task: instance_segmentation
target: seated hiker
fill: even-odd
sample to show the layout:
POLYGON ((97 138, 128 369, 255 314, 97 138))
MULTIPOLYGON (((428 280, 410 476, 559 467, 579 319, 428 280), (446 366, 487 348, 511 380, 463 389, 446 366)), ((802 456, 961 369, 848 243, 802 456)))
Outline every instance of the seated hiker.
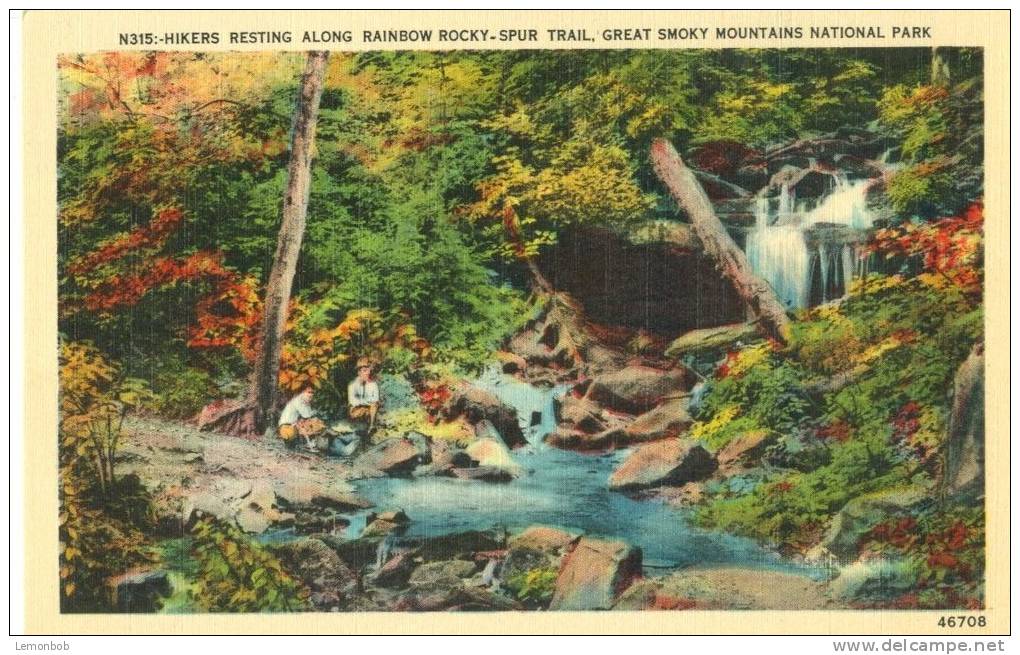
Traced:
POLYGON ((316 413, 310 405, 315 391, 310 386, 304 388, 288 402, 281 413, 278 424, 278 435, 290 446, 296 445, 298 436, 304 437, 305 445, 311 449, 315 449, 313 438, 324 432, 326 426, 322 420, 316 417, 316 413))
POLYGON ((348 385, 348 418, 352 421, 367 423, 366 434, 374 430, 376 417, 378 410, 380 398, 378 384, 372 379, 372 364, 366 359, 360 359, 358 363, 358 370, 357 377, 348 385))

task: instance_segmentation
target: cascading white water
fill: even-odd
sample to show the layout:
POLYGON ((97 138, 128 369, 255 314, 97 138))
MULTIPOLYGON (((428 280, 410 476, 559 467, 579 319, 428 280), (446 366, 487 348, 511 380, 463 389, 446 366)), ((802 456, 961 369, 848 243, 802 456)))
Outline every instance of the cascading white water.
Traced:
POLYGON ((762 195, 757 198, 755 209, 755 228, 747 235, 746 250, 749 262, 755 272, 769 282, 782 302, 790 309, 807 307, 810 303, 813 280, 819 279, 822 300, 827 301, 843 295, 858 269, 856 249, 852 243, 835 243, 819 242, 811 251, 805 237, 806 230, 820 224, 842 225, 855 230, 865 230, 871 227, 873 218, 866 201, 870 180, 849 181, 844 174, 835 174, 831 191, 821 198, 811 207, 803 201, 797 202, 794 190, 784 183, 775 201, 762 195))

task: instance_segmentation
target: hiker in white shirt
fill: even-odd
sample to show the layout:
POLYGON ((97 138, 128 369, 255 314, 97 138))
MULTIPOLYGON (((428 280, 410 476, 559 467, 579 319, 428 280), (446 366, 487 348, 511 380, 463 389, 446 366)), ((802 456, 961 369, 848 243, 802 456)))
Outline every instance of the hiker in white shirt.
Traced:
POLYGON ((367 431, 371 432, 374 428, 374 423, 378 410, 380 397, 378 385, 372 378, 372 367, 370 361, 362 359, 358 363, 358 376, 348 385, 348 417, 353 421, 367 421, 368 425, 367 431))

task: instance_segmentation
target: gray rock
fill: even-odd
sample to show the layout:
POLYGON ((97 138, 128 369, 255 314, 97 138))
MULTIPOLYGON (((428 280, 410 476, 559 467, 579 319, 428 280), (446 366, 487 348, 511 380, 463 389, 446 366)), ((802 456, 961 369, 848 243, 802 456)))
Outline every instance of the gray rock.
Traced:
POLYGON ((514 479, 513 474, 502 468, 491 466, 478 466, 480 467, 460 468, 454 468, 450 471, 453 476, 460 479, 475 480, 498 483, 508 482, 514 479))
POLYGON ((984 357, 983 344, 978 344, 958 369, 954 379, 953 402, 948 428, 948 435, 945 447, 945 465, 940 484, 940 491, 943 496, 954 496, 975 499, 984 493, 984 453, 985 447, 984 402, 984 357))
POLYGON ((931 493, 929 489, 919 486, 885 490, 856 498, 848 502, 833 518, 828 531, 820 543, 807 554, 808 559, 821 560, 828 556, 834 557, 837 561, 845 563, 856 559, 858 552, 858 544, 862 536, 873 527, 893 515, 900 514, 929 499, 931 493))
POLYGON ((464 560, 448 560, 425 563, 416 568, 410 576, 408 583, 414 587, 425 588, 432 590, 460 587, 464 585, 464 579, 469 578, 475 573, 476 569, 474 563, 464 560))
POLYGON ((375 470, 390 476, 396 476, 409 475, 421 462, 421 454, 416 443, 410 439, 400 437, 385 440, 373 447, 356 458, 354 465, 356 470, 369 471, 375 470))
POLYGON ((312 592, 323 592, 322 602, 331 603, 332 594, 341 599, 348 598, 354 595, 357 589, 357 576, 335 551, 320 539, 307 538, 274 546, 273 551, 287 570, 301 580, 312 592))
POLYGON ((371 577, 371 583, 376 586, 387 588, 398 588, 406 585, 415 567, 414 552, 402 552, 392 557, 371 577))
POLYGON ((160 609, 160 599, 171 595, 172 589, 167 571, 160 570, 128 573, 114 578, 109 582, 113 592, 114 605, 118 613, 154 613, 160 609))

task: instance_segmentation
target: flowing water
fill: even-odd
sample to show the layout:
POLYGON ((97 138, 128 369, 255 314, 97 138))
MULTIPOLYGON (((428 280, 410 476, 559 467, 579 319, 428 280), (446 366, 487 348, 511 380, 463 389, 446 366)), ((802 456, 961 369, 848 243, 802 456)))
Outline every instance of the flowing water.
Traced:
POLYGON ((790 309, 804 308, 815 302, 823 302, 844 296, 851 280, 861 273, 863 265, 857 244, 862 233, 872 227, 874 217, 867 205, 867 195, 871 180, 849 181, 843 174, 835 174, 830 192, 814 203, 798 201, 790 187, 783 185, 777 198, 758 196, 755 209, 755 228, 747 235, 746 252, 751 267, 771 285, 782 302, 790 309), (827 233, 821 226, 834 226, 827 233))
MULTIPOLYGON (((645 564, 651 571, 697 565, 734 565, 794 571, 821 576, 823 572, 782 559, 748 539, 697 529, 690 524, 688 511, 654 500, 639 500, 607 489, 608 476, 629 452, 624 450, 602 455, 581 454, 545 446, 541 439, 554 428, 553 399, 565 389, 541 389, 491 370, 476 383, 516 408, 523 423, 536 423, 525 428, 530 444, 512 453, 526 473, 509 483, 498 484, 441 477, 367 479, 357 483, 358 492, 383 509, 402 508, 413 521, 405 536, 433 536, 471 530, 506 529, 512 532, 534 525, 553 526, 584 534, 619 539, 642 548, 645 564)), ((347 532, 354 536, 362 526, 353 523, 347 532)))

